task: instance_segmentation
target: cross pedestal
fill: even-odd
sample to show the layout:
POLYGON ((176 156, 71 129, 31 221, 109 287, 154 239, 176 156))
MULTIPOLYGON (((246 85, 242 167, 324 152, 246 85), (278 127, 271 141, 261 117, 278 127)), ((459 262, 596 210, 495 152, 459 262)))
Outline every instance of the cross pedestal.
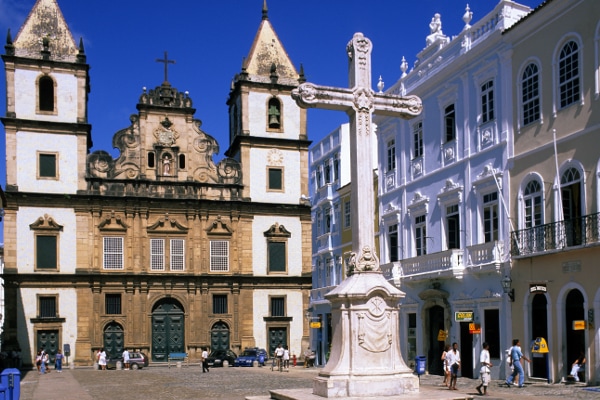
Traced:
POLYGON ((350 89, 319 86, 305 82, 292 92, 292 96, 300 107, 315 107, 345 111, 350 118, 350 126, 352 237, 352 253, 346 264, 350 276, 324 297, 331 302, 333 331, 332 347, 329 360, 313 383, 313 394, 323 397, 341 398, 346 397, 387 397, 419 392, 419 379, 406 365, 400 352, 399 313, 397 304, 405 294, 386 281, 381 272, 374 245, 374 194, 371 155, 372 113, 409 119, 420 114, 422 107, 421 100, 415 96, 404 97, 374 92, 371 88, 371 41, 357 32, 347 46, 350 89))

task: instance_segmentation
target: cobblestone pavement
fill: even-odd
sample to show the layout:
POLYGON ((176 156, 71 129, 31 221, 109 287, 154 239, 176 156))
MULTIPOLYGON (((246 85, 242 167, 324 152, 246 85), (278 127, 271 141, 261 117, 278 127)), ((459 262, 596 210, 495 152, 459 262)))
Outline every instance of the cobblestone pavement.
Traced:
MULTIPOLYGON (((200 365, 193 365, 186 367, 169 369, 165 366, 153 366, 139 371, 97 371, 84 367, 65 371, 61 374, 54 372, 41 376, 35 371, 23 372, 21 386, 21 400, 88 399, 142 400, 155 399, 217 399, 242 400, 249 396, 267 396, 270 389, 312 388, 312 379, 318 374, 318 369, 291 368, 289 372, 272 371, 268 368, 212 368, 209 373, 202 373, 200 365)), ((499 381, 493 381, 489 387, 487 399, 521 399, 527 397, 579 399, 600 399, 600 387, 591 388, 582 385, 527 383, 525 388, 508 388, 499 381)), ((446 394, 447 389, 441 385, 442 377, 425 375, 420 378, 422 399, 428 398, 427 393, 442 391, 446 394)), ((457 391, 452 391, 452 396, 480 397, 475 390, 479 380, 459 378, 457 391)))

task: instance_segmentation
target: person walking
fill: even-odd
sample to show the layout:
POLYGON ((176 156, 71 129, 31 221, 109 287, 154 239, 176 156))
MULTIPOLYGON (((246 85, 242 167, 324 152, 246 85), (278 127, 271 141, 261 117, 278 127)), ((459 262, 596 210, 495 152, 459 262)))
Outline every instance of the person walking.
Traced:
POLYGON ((106 370, 107 361, 106 358, 106 353, 103 347, 100 351, 98 358, 98 363, 100 367, 102 370, 106 370))
POLYGON ((59 373, 63 372, 62 371, 62 364, 64 356, 59 348, 55 357, 55 370, 59 373))
POLYGON ((124 367, 125 370, 129 370, 130 364, 130 355, 128 350, 126 349, 125 349, 122 354, 123 359, 124 367))
POLYGON ((480 372, 481 384, 475 388, 480 395, 488 395, 487 390, 489 383, 491 380, 491 369, 492 365, 489 350, 489 344, 485 341, 482 346, 483 348, 480 354, 480 365, 481 363, 480 372), (483 392, 480 390, 483 386, 483 392))
POLYGON ((530 363, 530 361, 522 352, 519 339, 513 339, 513 346, 511 349, 511 359, 514 369, 512 374, 508 378, 505 382, 506 386, 510 388, 513 382, 517 375, 519 375, 519 382, 518 387, 523 389, 524 379, 524 371, 521 362, 522 359, 530 363))
POLYGON ((288 345, 284 346, 283 361, 283 366, 289 373, 289 365, 290 355, 288 345))
POLYGON ((207 347, 203 347, 203 350, 201 356, 202 361, 202 365, 203 373, 208 372, 209 372, 208 359, 207 361, 208 356, 208 352, 207 347))
POLYGON ((443 352, 441 358, 443 366, 444 375, 444 379, 442 384, 447 387, 449 386, 450 378, 450 367, 447 361, 447 353, 450 351, 451 347, 449 344, 446 344, 443 352))
POLYGON ((275 355, 277 362, 277 366, 280 372, 282 371, 283 363, 283 359, 284 351, 281 341, 278 346, 275 350, 275 355))
POLYGON ((449 390, 457 390, 456 386, 457 382, 457 377, 461 364, 460 353, 458 349, 458 343, 454 342, 451 350, 447 353, 446 358, 450 366, 450 370, 451 376, 450 374, 449 390))

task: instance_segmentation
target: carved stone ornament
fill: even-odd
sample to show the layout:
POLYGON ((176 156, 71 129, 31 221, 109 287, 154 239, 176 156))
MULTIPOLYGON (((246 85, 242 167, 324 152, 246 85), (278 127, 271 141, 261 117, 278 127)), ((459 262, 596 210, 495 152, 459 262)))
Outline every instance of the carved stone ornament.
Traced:
POLYGON ((358 345, 369 352, 377 353, 384 352, 391 348, 392 340, 391 314, 386 310, 387 306, 385 301, 380 296, 374 296, 367 302, 368 312, 362 312, 357 314, 359 326, 358 327, 358 345))
POLYGON ((154 135, 158 143, 164 146, 169 146, 169 147, 174 145, 179 135, 175 130, 171 129, 173 123, 165 115, 165 119, 161 123, 161 127, 155 130, 154 135))
POLYGON ((349 276, 355 273, 365 272, 372 271, 380 271, 379 259, 377 257, 370 247, 371 246, 364 246, 360 255, 358 258, 355 252, 351 252, 347 260, 347 273, 349 276))

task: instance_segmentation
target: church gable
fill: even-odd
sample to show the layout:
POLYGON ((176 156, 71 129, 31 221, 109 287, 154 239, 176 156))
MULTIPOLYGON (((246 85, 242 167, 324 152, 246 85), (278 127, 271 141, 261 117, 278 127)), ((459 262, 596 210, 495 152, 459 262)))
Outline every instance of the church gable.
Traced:
POLYGON ((123 221, 121 216, 116 215, 113 210, 109 215, 100 222, 98 226, 98 229, 105 232, 126 232, 128 227, 124 221, 123 221))
POLYGON ((168 213, 165 213, 165 216, 162 218, 158 218, 155 222, 148 226, 147 231, 150 233, 186 233, 190 229, 180 223, 174 218, 170 217, 168 213))
POLYGON ((206 230, 207 234, 210 235, 224 235, 231 236, 233 232, 233 231, 222 219, 220 215, 216 217, 216 219, 206 230))
POLYGON ((78 48, 73 38, 60 9, 57 4, 56 0, 37 0, 25 23, 21 28, 14 42, 15 55, 22 57, 41 58, 41 51, 49 51, 51 58, 56 60, 75 61, 78 52, 78 48))

